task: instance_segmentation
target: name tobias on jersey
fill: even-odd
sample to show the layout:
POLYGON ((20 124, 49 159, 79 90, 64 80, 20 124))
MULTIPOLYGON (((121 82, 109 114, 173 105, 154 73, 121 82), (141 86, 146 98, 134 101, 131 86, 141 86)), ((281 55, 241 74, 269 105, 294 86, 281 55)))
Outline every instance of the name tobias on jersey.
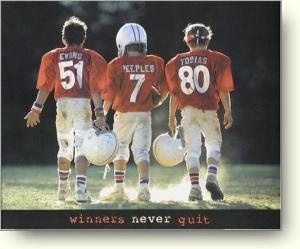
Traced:
POLYGON ((81 53, 74 51, 70 51, 72 52, 68 52, 60 53, 59 55, 59 59, 62 60, 70 60, 74 59, 81 60, 82 58, 82 53, 81 53))
POLYGON ((127 73, 154 73, 155 71, 155 66, 152 64, 127 64, 123 65, 123 71, 127 73))
POLYGON ((190 56, 188 57, 182 58, 180 59, 181 65, 181 66, 185 65, 194 64, 207 64, 208 60, 209 59, 205 56, 190 56))

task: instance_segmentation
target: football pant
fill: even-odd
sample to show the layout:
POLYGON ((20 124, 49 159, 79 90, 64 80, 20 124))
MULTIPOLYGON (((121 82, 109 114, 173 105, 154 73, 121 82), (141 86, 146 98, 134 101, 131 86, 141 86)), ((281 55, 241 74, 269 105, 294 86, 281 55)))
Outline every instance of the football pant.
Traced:
POLYGON ((57 107, 56 121, 57 137, 59 148, 58 152, 57 157, 61 158, 65 158, 71 161, 73 160, 74 152, 74 146, 75 148, 75 158, 83 155, 82 147, 83 139, 87 130, 92 127, 92 115, 90 103, 90 99, 82 98, 59 98, 56 103, 57 107))
POLYGON ((201 154, 201 148, 202 144, 201 139, 201 132, 205 139, 205 143, 207 151, 207 158, 210 157, 220 160, 220 149, 222 141, 219 119, 218 119, 216 111, 212 110, 205 110, 203 111, 197 108, 191 106, 183 107, 181 114, 182 118, 181 124, 184 130, 184 135, 187 151, 185 158, 187 168, 195 167, 199 167, 200 165, 199 159, 201 154))
POLYGON ((116 112, 114 119, 114 125, 113 129, 116 133, 118 137, 120 145, 119 146, 119 150, 115 160, 123 160, 128 161, 130 156, 129 149, 129 144, 132 142, 131 148, 133 155, 135 163, 137 164, 142 161, 146 161, 150 162, 150 158, 149 153, 151 145, 151 138, 152 134, 151 127, 151 112, 130 112, 124 113, 116 112))

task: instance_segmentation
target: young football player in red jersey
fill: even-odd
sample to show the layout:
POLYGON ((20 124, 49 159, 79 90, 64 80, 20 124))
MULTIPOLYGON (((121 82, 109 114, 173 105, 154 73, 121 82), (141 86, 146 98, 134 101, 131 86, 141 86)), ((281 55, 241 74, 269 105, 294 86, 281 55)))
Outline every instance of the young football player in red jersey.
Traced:
POLYGON ((45 54, 42 58, 38 76, 37 85, 38 92, 37 97, 32 106, 31 110, 25 117, 27 123, 27 127, 35 127, 40 121, 40 114, 47 99, 50 92, 54 89, 54 96, 56 101, 57 111, 56 120, 57 138, 59 147, 58 156, 58 200, 65 200, 70 191, 69 178, 71 163, 75 149, 76 184, 75 189, 75 199, 79 202, 83 202, 90 201, 90 196, 87 190, 87 171, 89 164, 82 151, 82 144, 85 133, 88 129, 92 127, 92 116, 90 100, 92 98, 95 108, 95 114, 97 122, 99 128, 106 130, 107 126, 104 117, 102 106, 101 94, 105 91, 106 85, 106 71, 107 63, 101 55, 94 51, 89 49, 83 48, 86 38, 87 25, 82 21, 76 17, 70 17, 64 24, 62 30, 62 41, 65 46, 64 48, 57 48, 45 54))
POLYGON ((200 23, 196 23, 187 25, 184 31, 185 34, 184 39, 190 51, 189 52, 178 54, 166 64, 166 73, 167 81, 170 93, 169 120, 169 127, 172 132, 176 129, 177 121, 175 115, 177 108, 181 111, 182 119, 181 124, 184 131, 184 135, 187 151, 185 158, 187 169, 190 177, 191 185, 189 200, 202 200, 202 194, 199 182, 199 169, 200 167, 199 158, 201 154, 201 133, 204 135, 207 154, 207 163, 208 165, 206 183, 206 188, 211 194, 212 200, 222 200, 224 196, 217 180, 218 165, 220 160, 220 151, 222 140, 220 125, 217 115, 220 99, 225 109, 223 124, 228 129, 233 125, 233 120, 231 112, 231 104, 229 92, 234 90, 234 86, 231 69, 231 61, 229 57, 219 52, 207 49, 212 36, 211 28, 200 23))
POLYGON ((114 161, 115 189, 107 199, 121 200, 128 199, 124 190, 124 185, 126 166, 129 159, 129 144, 132 142, 131 148, 133 153, 135 163, 137 164, 140 184, 138 194, 138 200, 147 201, 150 199, 149 185, 149 171, 150 163, 149 152, 151 144, 151 110, 162 103, 166 98, 168 93, 164 75, 164 62, 162 58, 154 55, 146 55, 147 47, 147 36, 145 30, 141 25, 134 23, 127 23, 120 28, 116 37, 118 52, 119 57, 115 58, 108 64, 107 73, 108 89, 104 103, 104 111, 106 114, 111 106, 116 111, 114 119, 114 126, 113 128, 117 135, 120 143, 119 151, 114 161), (154 98, 159 95, 160 93, 160 98, 154 98))

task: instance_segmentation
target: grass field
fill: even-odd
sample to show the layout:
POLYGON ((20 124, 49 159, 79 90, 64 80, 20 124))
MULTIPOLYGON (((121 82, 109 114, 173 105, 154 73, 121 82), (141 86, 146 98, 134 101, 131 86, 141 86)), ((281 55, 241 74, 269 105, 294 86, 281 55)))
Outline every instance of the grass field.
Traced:
MULTIPOLYGON (((280 170, 279 165, 222 165, 219 171, 219 181, 224 191, 225 196, 225 200, 220 202, 211 201, 210 196, 203 186, 204 201, 193 203, 187 201, 189 187, 186 170, 183 165, 172 168, 164 168, 157 166, 151 167, 151 202, 145 203, 136 201, 135 199, 137 192, 137 170, 135 166, 129 166, 126 175, 126 184, 130 199, 129 202, 116 203, 108 202, 100 202, 99 194, 101 189, 102 194, 108 192, 113 185, 113 172, 112 167, 105 181, 102 178, 104 168, 93 166, 89 167, 88 180, 88 186, 93 199, 92 203, 84 204, 75 203, 73 195, 65 202, 56 201, 57 181, 57 177, 56 166, 52 166, 2 166, 2 191, 1 206, 3 210, 19 210, 28 209, 32 210, 39 209, 43 210, 47 209, 158 209, 280 209, 280 170)), ((74 189, 75 170, 73 170, 70 178, 72 186, 74 189)), ((204 183, 205 169, 201 168, 201 182, 204 183)))

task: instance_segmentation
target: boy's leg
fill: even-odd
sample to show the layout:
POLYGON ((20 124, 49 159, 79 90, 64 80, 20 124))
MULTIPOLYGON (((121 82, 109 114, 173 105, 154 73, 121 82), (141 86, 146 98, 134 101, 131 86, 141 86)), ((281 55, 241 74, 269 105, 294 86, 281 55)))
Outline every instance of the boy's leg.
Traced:
POLYGON ((138 117, 138 123, 134 132, 132 144, 131 148, 134 156, 134 160, 138 168, 139 176, 139 184, 138 199, 144 201, 149 201, 150 199, 149 182, 150 184, 150 159, 149 150, 150 152, 152 134, 151 127, 151 115, 150 111, 145 113, 140 113, 138 117))
POLYGON ((200 128, 196 125, 190 125, 189 129, 190 130, 186 132, 187 129, 184 129, 185 142, 186 144, 187 151, 185 159, 191 185, 191 189, 189 197, 190 202, 191 201, 202 200, 202 193, 199 180, 200 176, 200 163, 199 159, 201 154, 201 132, 200 128))
POLYGON ((139 175, 139 184, 138 199, 142 201, 149 201, 151 197, 150 190, 149 192, 150 174, 150 162, 146 160, 142 161, 141 161, 137 164, 139 175))
POLYGON ((201 148, 202 144, 201 139, 201 130, 194 116, 198 114, 197 110, 196 108, 186 107, 182 112, 182 119, 181 123, 184 131, 184 138, 187 151, 185 158, 187 170, 188 172, 191 185, 191 190, 189 196, 189 201, 203 200, 201 188, 199 182, 199 177, 200 163, 199 159, 201 154, 201 148))
POLYGON ((70 192, 69 176, 70 174, 71 162, 73 159, 73 155, 74 135, 72 129, 71 121, 71 117, 67 110, 67 103, 63 100, 59 99, 57 102, 56 126, 57 134, 57 138, 59 149, 57 156, 57 161, 58 169, 57 167, 58 175, 58 190, 57 195, 58 199, 64 201, 70 192))
POLYGON ((124 188, 125 182, 126 164, 127 164, 126 160, 118 160, 114 161, 114 171, 115 187, 118 188, 124 188))
POLYGON ((72 102, 73 124, 73 128, 75 133, 75 158, 76 176, 75 193, 75 197, 76 201, 81 202, 88 202, 92 200, 89 193, 87 190, 87 174, 89 165, 88 161, 84 155, 82 148, 84 137, 88 129, 92 128, 92 115, 91 111, 90 102, 88 99, 73 99, 72 102))
POLYGON ((76 176, 75 195, 75 197, 76 201, 81 202, 87 202, 91 201, 91 198, 89 193, 87 190, 87 173, 89 165, 89 163, 85 156, 78 156, 75 158, 76 176))
POLYGON ((114 163, 114 180, 115 182, 113 191, 103 198, 101 199, 108 201, 127 201, 128 199, 127 193, 125 191, 125 179, 126 167, 127 161, 125 160, 115 160, 114 163))
POLYGON ((126 165, 129 159, 130 154, 129 151, 129 145, 132 139, 133 132, 135 128, 135 116, 130 113, 124 113, 116 112, 114 118, 114 125, 113 129, 116 133, 119 141, 119 149, 117 155, 114 160, 114 179, 115 183, 114 190, 102 199, 109 201, 117 201, 128 200, 128 197, 125 191, 125 183, 126 169, 126 165))
POLYGON ((58 158, 57 162, 58 166, 58 190, 57 196, 58 200, 64 201, 71 190, 69 182, 70 169, 71 165, 71 161, 65 158, 58 158))
POLYGON ((221 189, 217 180, 218 170, 219 163, 221 154, 220 150, 221 150, 222 139, 219 121, 217 117, 217 113, 214 111, 205 111, 204 115, 204 120, 201 126, 203 134, 205 138, 205 143, 207 154, 207 173, 206 186, 207 190, 211 193, 211 198, 214 200, 221 200, 225 197, 221 189))

